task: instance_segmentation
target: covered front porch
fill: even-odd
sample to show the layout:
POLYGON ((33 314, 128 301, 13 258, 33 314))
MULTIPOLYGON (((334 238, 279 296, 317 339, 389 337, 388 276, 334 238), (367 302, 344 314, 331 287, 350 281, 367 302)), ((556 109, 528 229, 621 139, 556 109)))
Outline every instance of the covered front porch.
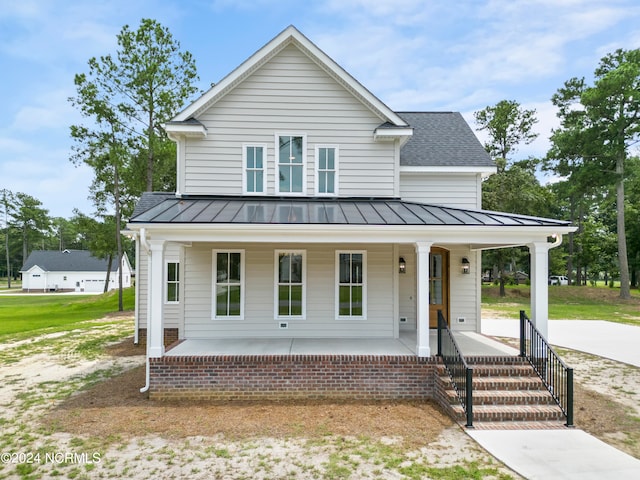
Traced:
MULTIPOLYGON (((227 355, 239 356, 244 355, 365 355, 388 356, 416 355, 417 333, 403 331, 398 338, 379 339, 369 338, 261 338, 191 339, 177 343, 166 351, 165 356, 204 356, 227 355)), ((501 342, 476 332, 464 331, 453 331, 453 336, 465 356, 494 356, 519 355, 517 350, 501 342)), ((432 355, 437 354, 437 330, 431 329, 429 333, 429 342, 432 355)))

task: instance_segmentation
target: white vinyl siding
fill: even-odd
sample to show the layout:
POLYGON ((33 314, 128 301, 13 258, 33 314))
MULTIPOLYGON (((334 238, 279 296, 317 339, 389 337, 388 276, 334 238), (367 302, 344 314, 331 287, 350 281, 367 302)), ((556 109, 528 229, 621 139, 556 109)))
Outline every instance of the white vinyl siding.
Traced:
POLYGON ((360 338, 364 337, 394 338, 394 296, 393 279, 397 266, 397 259, 393 260, 393 246, 385 244, 368 245, 356 244, 350 246, 355 251, 367 251, 367 318, 356 322, 335 320, 335 253, 339 248, 335 245, 289 245, 262 243, 222 244, 196 244, 185 250, 185 268, 190 274, 184 277, 185 338, 240 338, 250 336, 254 338, 360 338), (244 322, 230 319, 212 321, 212 269, 211 254, 212 249, 228 251, 241 247, 245 253, 245 283, 244 322), (305 286, 307 291, 304 321, 288 320, 288 330, 279 329, 280 320, 273 319, 276 306, 274 290, 275 253, 279 250, 305 252, 307 276, 305 286))
POLYGON ((481 208, 481 180, 478 174, 472 173, 460 173, 456 174, 403 172, 400 176, 400 195, 402 200, 423 203, 448 206, 458 208, 477 209, 481 208))
MULTIPOLYGON (((139 328, 147 328, 147 304, 149 283, 148 272, 148 266, 149 258, 144 248, 140 248, 139 265, 136 266, 136 281, 138 285, 138 292, 139 298, 136 300, 140 308, 138 312, 139 328)), ((163 307, 164 319, 164 328, 181 328, 185 293, 183 280, 179 284, 178 296, 181 300, 180 302, 164 303, 163 307)), ((166 280, 166 263, 173 262, 180 264, 180 273, 184 280, 185 269, 182 260, 182 247, 174 244, 168 244, 165 248, 165 272, 163 272, 166 280)))
POLYGON ((266 184, 266 154, 267 150, 266 145, 243 145, 243 194, 265 194, 266 184))
POLYGON ((305 132, 306 136, 306 163, 303 182, 309 192, 316 192, 314 150, 316 145, 340 144, 340 196, 370 196, 373 191, 378 196, 396 196, 394 179, 397 171, 397 152, 395 142, 374 142, 373 132, 383 121, 294 46, 288 46, 252 75, 245 79, 198 118, 207 128, 207 137, 203 139, 188 139, 185 144, 185 169, 179 176, 184 179, 184 194, 239 195, 243 193, 243 173, 242 144, 267 144, 266 159, 266 195, 275 195, 277 191, 276 178, 276 154, 273 136, 277 133, 305 132))

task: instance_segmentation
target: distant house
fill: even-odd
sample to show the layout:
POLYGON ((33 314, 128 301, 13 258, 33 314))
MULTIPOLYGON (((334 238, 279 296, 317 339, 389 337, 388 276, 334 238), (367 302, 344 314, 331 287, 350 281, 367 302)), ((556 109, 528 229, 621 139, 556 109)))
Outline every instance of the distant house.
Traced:
MULTIPOLYGON (((31 253, 21 269, 23 291, 27 292, 48 291, 70 291, 92 293, 103 293, 108 269, 108 260, 95 257, 88 251, 66 249, 62 251, 52 251, 38 250, 31 253)), ((122 259, 123 277, 123 287, 131 287, 132 269, 126 253, 122 259)), ((112 264, 108 290, 118 289, 118 270, 117 259, 112 264)))

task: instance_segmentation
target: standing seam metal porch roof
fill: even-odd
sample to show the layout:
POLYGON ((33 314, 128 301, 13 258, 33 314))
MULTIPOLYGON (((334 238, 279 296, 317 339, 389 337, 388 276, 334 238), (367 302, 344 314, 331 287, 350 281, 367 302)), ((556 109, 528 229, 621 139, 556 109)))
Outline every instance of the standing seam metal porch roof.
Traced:
POLYGON ((138 204, 129 223, 176 224, 315 224, 338 225, 393 225, 466 226, 503 226, 560 227, 569 226, 570 222, 544 218, 479 210, 471 210, 403 201, 395 198, 365 198, 249 197, 193 196, 178 198, 173 194, 159 193, 145 193, 138 204))

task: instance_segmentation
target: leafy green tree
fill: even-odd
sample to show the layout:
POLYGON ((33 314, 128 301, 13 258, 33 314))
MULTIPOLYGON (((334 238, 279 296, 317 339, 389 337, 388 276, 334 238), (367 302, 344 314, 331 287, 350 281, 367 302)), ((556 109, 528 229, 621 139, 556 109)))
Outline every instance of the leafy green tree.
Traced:
MULTIPOLYGON (((72 125, 71 135, 75 142, 71 161, 77 164, 85 163, 94 169, 94 180, 91 187, 91 194, 99 216, 105 219, 105 226, 110 225, 111 212, 115 210, 112 249, 121 261, 123 253, 121 225, 123 211, 131 214, 135 197, 145 190, 151 190, 158 185, 162 190, 170 188, 167 184, 168 178, 175 182, 175 146, 167 138, 161 127, 162 123, 170 119, 196 89, 193 84, 197 79, 194 61, 188 52, 181 52, 178 44, 167 29, 154 20, 143 19, 138 30, 133 31, 126 25, 117 37, 118 49, 115 57, 109 55, 88 60, 89 72, 75 75, 76 95, 69 100, 90 121, 90 125, 72 125), (142 176, 140 161, 143 157, 146 165, 142 176)), ((119 305, 122 310, 122 279, 120 279, 119 305)))
POLYGON ((89 60, 90 69, 94 74, 95 83, 102 88, 110 90, 112 99, 121 115, 121 122, 127 126, 129 138, 139 153, 134 159, 144 161, 144 168, 131 168, 139 174, 130 176, 133 180, 141 181, 140 171, 144 170, 144 184, 129 189, 133 191, 175 190, 175 144, 166 137, 162 124, 171 119, 185 103, 197 90, 194 84, 198 79, 194 58, 188 51, 181 51, 179 42, 175 40, 168 29, 155 20, 143 19, 135 32, 126 24, 117 36, 118 48, 115 56, 109 55, 89 60))
POLYGON ((616 200, 616 222, 617 244, 621 286, 620 291, 621 298, 630 298, 630 283, 625 214, 625 179, 628 175, 627 158, 630 145, 637 141, 640 130, 640 50, 619 50, 603 57, 595 71, 593 86, 588 86, 584 79, 573 78, 567 81, 551 99, 558 108, 562 126, 552 137, 555 151, 551 154, 552 166, 560 175, 568 171, 582 187, 590 182, 601 187, 613 186, 616 200))
POLYGON ((528 144, 534 141, 539 134, 532 129, 537 122, 535 109, 529 110, 523 109, 518 102, 511 100, 502 100, 494 106, 488 106, 481 110, 474 113, 475 120, 478 126, 478 130, 486 130, 490 137, 484 146, 487 151, 494 159, 503 159, 504 163, 498 166, 498 173, 507 166, 507 161, 520 144, 528 144))
POLYGON ((9 218, 13 218, 15 200, 14 193, 4 188, 0 193, 1 194, 2 220, 4 223, 4 243, 6 266, 6 271, 8 287, 10 290, 11 286, 11 269, 10 246, 10 233, 9 235, 10 227, 9 218))
POLYGON ((29 195, 18 192, 15 196, 16 201, 12 221, 13 226, 21 232, 22 242, 22 262, 23 264, 36 243, 44 239, 50 230, 50 219, 48 215, 48 210, 44 209, 40 201, 29 195))
MULTIPOLYGON (((510 159, 519 145, 531 143, 539 135, 532 130, 537 121, 535 110, 525 110, 515 101, 503 100, 473 114, 479 130, 486 130, 489 135, 484 147, 496 162, 498 172, 483 182, 483 208, 492 210, 523 214, 540 215, 545 212, 549 203, 550 192, 540 185, 535 175, 535 171, 539 161, 532 159, 515 162, 510 159)), ((499 271, 500 295, 505 296, 505 285, 507 278, 505 268, 507 264, 515 265, 525 257, 526 253, 518 249, 500 249, 486 252, 483 256, 484 262, 493 266, 499 271)))

